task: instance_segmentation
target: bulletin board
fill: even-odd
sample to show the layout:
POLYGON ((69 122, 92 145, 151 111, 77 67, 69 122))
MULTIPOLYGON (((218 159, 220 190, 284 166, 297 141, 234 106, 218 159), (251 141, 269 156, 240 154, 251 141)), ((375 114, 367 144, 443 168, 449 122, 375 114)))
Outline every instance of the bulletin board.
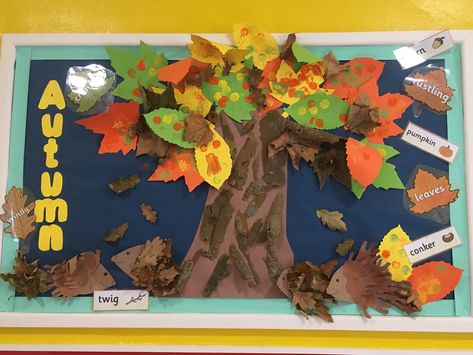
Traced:
MULTIPOLYGON (((338 182, 329 180, 323 188, 308 163, 302 162, 297 170, 289 158, 287 164, 286 217, 283 223, 294 264, 310 261, 319 266, 335 258, 345 261, 356 256, 364 241, 380 244, 382 238, 399 225, 414 240, 452 225, 461 237, 461 245, 426 260, 447 264, 462 270, 454 290, 435 302, 427 303, 412 317, 390 308, 387 317, 371 310, 372 318, 366 320, 357 305, 341 302, 329 307, 334 323, 328 323, 315 316, 302 317, 297 308, 276 289, 270 288, 265 297, 250 290, 244 297, 228 297, 224 290, 203 299, 196 291, 189 291, 188 297, 150 297, 149 312, 131 314, 141 327, 192 327, 381 330, 439 330, 447 317, 453 324, 451 331, 468 331, 471 327, 470 271, 467 215, 468 147, 464 143, 464 135, 467 131, 469 108, 463 97, 468 88, 468 69, 462 64, 469 55, 470 32, 453 30, 455 47, 419 65, 445 69, 447 84, 455 90, 448 103, 451 109, 440 114, 424 107, 418 119, 414 118, 414 107, 408 104, 395 122, 403 130, 410 120, 459 147, 455 161, 448 163, 401 140, 399 133, 377 143, 390 146, 400 153, 392 157, 402 189, 367 189, 361 198, 338 182), (458 195, 448 205, 448 221, 414 215, 406 205, 405 187, 414 183, 415 173, 426 167, 438 180, 446 173, 452 191, 459 190, 458 195), (329 230, 315 212, 322 209, 342 212, 349 232, 329 230), (334 249, 346 239, 347 233, 354 239, 353 256, 334 254, 334 249)), ((92 133, 76 122, 101 113, 86 114, 75 112, 77 107, 68 105, 60 110, 64 117, 62 134, 57 137, 58 147, 56 157, 64 180, 62 195, 68 206, 68 215, 62 226, 62 246, 49 245, 50 250, 39 244, 39 236, 32 236, 28 244, 4 234, 2 238, 2 273, 10 272, 18 249, 23 250, 30 261, 38 258, 43 265, 54 265, 88 250, 101 249, 101 264, 114 280, 114 289, 134 288, 130 277, 111 261, 113 256, 156 235, 178 235, 173 240, 173 262, 181 266, 192 249, 206 201, 213 186, 200 185, 191 191, 182 178, 174 182, 147 181, 151 172, 158 167, 156 161, 123 152, 116 154, 97 154, 103 136, 92 133), (138 171, 142 182, 119 198, 106 187, 115 178, 128 175, 128 171, 138 171), (123 219, 128 219, 131 226, 126 237, 112 244, 101 239, 123 219), (143 211, 137 208, 144 200, 158 211, 158 224, 141 221, 143 211), (140 170, 143 164, 154 164, 147 173, 140 170), (132 221, 140 221, 135 228, 132 221)), ((98 64, 112 72, 116 70, 108 48, 136 53, 142 40, 155 51, 164 55, 171 66, 188 58, 189 35, 162 35, 96 35, 4 36, 2 62, 2 81, 6 92, 11 94, 13 104, 4 106, 4 113, 12 120, 5 123, 10 135, 4 161, 9 163, 2 178, 2 192, 21 186, 33 196, 42 196, 41 176, 45 169, 46 139, 40 118, 46 113, 52 117, 57 111, 48 107, 41 109, 41 101, 50 81, 56 81, 63 92, 69 68, 98 64)), ((383 65, 382 73, 377 81, 378 98, 390 93, 404 94, 403 81, 415 68, 403 70, 393 55, 394 50, 405 44, 413 33, 365 34, 362 39, 347 42, 342 34, 304 34, 296 34, 299 43, 313 55, 321 57, 331 50, 342 66, 357 58, 372 58, 383 65)), ((45 326, 66 326, 63 314, 68 313, 67 325, 115 327, 117 320, 131 316, 123 313, 92 313, 92 298, 84 294, 64 303, 45 293, 31 301, 2 282, 2 310, 6 316, 3 321, 10 325, 27 326, 17 322, 17 314, 27 317, 43 317, 45 326)), ((230 44, 228 35, 203 35, 214 42, 230 44)), ((351 137, 341 125, 333 130, 347 139, 351 137)), ((275 35, 279 45, 283 46, 287 35, 275 35)), ((115 96, 114 102, 124 104, 131 101, 115 96)), ((217 99, 214 105, 225 110, 217 99)), ((208 278, 198 281, 202 286, 208 278)))

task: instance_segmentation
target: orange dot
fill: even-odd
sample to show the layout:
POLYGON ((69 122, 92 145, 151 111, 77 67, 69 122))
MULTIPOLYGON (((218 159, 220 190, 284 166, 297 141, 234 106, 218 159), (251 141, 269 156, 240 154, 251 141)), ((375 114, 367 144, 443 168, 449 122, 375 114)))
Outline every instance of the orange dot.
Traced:
POLYGON ((139 88, 135 88, 132 93, 135 97, 140 97, 140 92, 139 88))
POLYGON ((288 81, 288 85, 292 87, 295 86, 297 86, 299 84, 299 80, 295 79, 291 79, 288 81))
POLYGON ((347 116, 346 114, 340 114, 339 119, 341 122, 346 122, 347 116))
POLYGON ((311 117, 309 121, 310 124, 314 125, 315 123, 315 118, 313 117, 311 117))
POLYGON ((309 82, 309 88, 314 89, 312 90, 316 90, 318 87, 318 85, 317 84, 313 82, 309 82))
POLYGON ((217 77, 215 75, 211 77, 210 77, 208 82, 211 84, 215 85, 218 84, 219 81, 217 77))
POLYGON ((221 107, 225 107, 227 105, 228 97, 224 96, 222 96, 218 101, 219 106, 221 107))
POLYGON ((216 140, 212 142, 212 145, 214 149, 218 149, 221 145, 221 142, 218 140, 216 140))
POLYGON ((309 102, 308 100, 307 107, 310 108, 316 107, 316 104, 314 100, 310 100, 309 102))
POLYGON ((388 259, 390 257, 390 253, 389 250, 383 250, 382 252, 382 256, 384 259, 388 259))
POLYGON ((146 67, 145 63, 143 59, 141 59, 141 60, 137 62, 136 66, 139 71, 143 71, 147 68, 146 67))
POLYGON ((242 86, 244 90, 248 90, 250 87, 250 83, 248 82, 244 82, 242 85, 242 86))
POLYGON ((160 124, 161 122, 161 118, 158 116, 156 116, 153 118, 153 122, 157 124, 160 124))
POLYGON ((315 121, 315 125, 320 128, 322 128, 324 126, 324 122, 323 120, 319 118, 320 119, 316 119, 315 121))
MULTIPOLYGON (((250 104, 254 102, 253 98, 249 95, 245 97, 245 99, 249 104, 250 102, 250 104)), ((267 101, 267 105, 270 105, 269 101, 268 103, 267 101)))
POLYGON ((176 131, 178 131, 182 129, 183 127, 183 125, 179 122, 177 122, 173 124, 173 129, 176 131))
POLYGON ((128 70, 128 73, 129 77, 134 78, 135 78, 136 72, 133 68, 132 68, 128 70))
POLYGON ((200 152, 206 152, 207 150, 207 145, 203 145, 198 148, 202 151, 200 152))
POLYGON ((248 28, 244 27, 240 30, 241 35, 243 36, 247 36, 249 32, 248 28))

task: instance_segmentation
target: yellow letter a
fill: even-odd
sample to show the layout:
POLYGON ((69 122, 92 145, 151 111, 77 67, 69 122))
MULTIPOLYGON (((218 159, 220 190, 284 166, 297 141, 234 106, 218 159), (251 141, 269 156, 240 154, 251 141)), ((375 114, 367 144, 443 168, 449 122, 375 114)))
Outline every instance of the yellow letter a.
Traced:
POLYGON ((49 105, 54 105, 61 110, 65 108, 65 102, 64 97, 58 82, 55 80, 50 80, 47 85, 43 93, 38 105, 38 109, 46 109, 49 105))

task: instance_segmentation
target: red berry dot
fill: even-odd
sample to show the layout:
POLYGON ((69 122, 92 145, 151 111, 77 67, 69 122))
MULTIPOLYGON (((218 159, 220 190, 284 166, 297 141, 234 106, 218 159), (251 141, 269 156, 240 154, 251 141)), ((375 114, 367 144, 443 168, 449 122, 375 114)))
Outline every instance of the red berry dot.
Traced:
POLYGON ((139 88, 135 88, 134 90, 133 88, 132 94, 136 97, 140 97, 140 92, 139 88))
POLYGON ((341 122, 346 122, 347 116, 346 114, 340 114, 339 119, 341 122))
POLYGON ((128 70, 128 73, 129 77, 134 78, 136 74, 136 71, 132 68, 128 70))
POLYGON ((136 66, 139 71, 143 71, 147 68, 146 67, 145 63, 143 59, 141 59, 141 60, 137 62, 136 66))
POLYGON ((250 83, 248 82, 244 82, 242 85, 243 89, 248 90, 250 87, 250 83))
POLYGON ((324 126, 324 122, 323 120, 319 118, 320 119, 316 119, 315 121, 315 125, 320 128, 322 128, 324 126))
POLYGON ((176 131, 178 131, 182 129, 183 127, 183 125, 179 122, 177 122, 173 124, 173 129, 176 131))
POLYGON ((156 116, 153 118, 153 122, 157 124, 160 124, 161 122, 161 118, 158 116, 156 116))
POLYGON ((226 96, 222 96, 218 101, 219 106, 221 107, 225 107, 227 103, 228 99, 226 96))
POLYGON ((219 140, 216 140, 212 142, 212 145, 214 149, 218 149, 220 147, 221 143, 219 140))

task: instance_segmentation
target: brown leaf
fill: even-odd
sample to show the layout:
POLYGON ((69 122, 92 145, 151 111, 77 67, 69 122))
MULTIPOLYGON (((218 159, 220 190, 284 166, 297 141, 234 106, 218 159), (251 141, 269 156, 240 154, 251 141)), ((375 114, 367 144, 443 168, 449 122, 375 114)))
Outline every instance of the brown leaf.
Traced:
POLYGON ((50 275, 46 272, 40 269, 38 260, 28 263, 25 256, 19 251, 18 252, 15 261, 13 273, 7 274, 0 274, 0 279, 9 283, 13 288, 14 286, 16 292, 24 295, 29 299, 35 298, 39 295, 37 294, 47 292, 52 287, 50 275))
POLYGON ((289 33, 284 46, 281 52, 280 57, 282 59, 288 61, 294 61, 294 56, 292 50, 292 46, 296 41, 296 37, 295 33, 289 33))
POLYGON ((338 211, 330 211, 326 209, 319 209, 315 211, 317 216, 320 219, 323 225, 332 230, 345 232, 347 231, 347 227, 345 223, 342 219, 344 215, 338 211))
POLYGON ((404 90, 406 91, 407 95, 416 100, 425 104, 433 110, 442 113, 452 108, 447 104, 451 99, 455 90, 447 86, 447 80, 445 72, 443 69, 434 69, 425 73, 417 72, 412 76, 407 77, 404 81, 404 90))
POLYGON ((342 242, 338 244, 336 248, 336 252, 341 256, 343 257, 347 255, 350 251, 352 248, 354 244, 354 240, 350 238, 346 239, 342 242))
POLYGON ((119 240, 123 238, 125 233, 129 227, 129 224, 126 222, 115 228, 111 229, 111 231, 104 238, 104 240, 110 242, 114 242, 119 240))
POLYGON ((351 176, 347 164, 345 143, 346 145, 346 140, 341 140, 333 144, 321 144, 321 151, 316 156, 314 161, 311 165, 318 177, 320 184, 320 188, 322 189, 329 177, 332 176, 334 180, 346 186, 351 189, 351 176))
POLYGON ((325 81, 326 81, 333 75, 337 75, 340 71, 340 67, 338 59, 335 56, 332 51, 330 51, 323 57, 323 61, 325 69, 324 76, 325 81))
POLYGON ((178 109, 179 107, 176 101, 172 85, 168 85, 164 91, 160 94, 156 93, 141 86, 139 87, 141 96, 143 103, 144 113, 148 113, 154 110, 161 108, 165 108, 178 109))
POLYGON ((11 234, 11 236, 25 240, 30 233, 34 231, 36 227, 35 224, 36 219, 34 212, 35 203, 33 202, 27 203, 29 196, 23 193, 22 189, 12 187, 9 192, 5 196, 5 202, 2 206, 5 213, 0 216, 0 220, 10 224, 3 230, 7 233, 11 234))
POLYGON ((263 92, 262 88, 259 87, 260 82, 263 81, 262 70, 255 67, 250 69, 248 73, 249 77, 249 90, 252 101, 259 109, 266 109, 266 96, 263 92))
POLYGON ((138 175, 136 174, 135 174, 125 178, 119 178, 110 182, 108 185, 111 190, 118 194, 120 194, 130 189, 133 189, 141 181, 138 175))
POLYGON ((155 223, 157 220, 157 212, 153 210, 153 208, 149 205, 142 203, 140 206, 142 213, 146 220, 150 223, 155 223))
POLYGON ((438 207, 447 205, 456 200, 459 190, 450 190, 451 186, 446 176, 442 176, 438 178, 426 170, 418 169, 417 173, 414 179, 414 185, 412 189, 406 190, 409 200, 413 205, 409 208, 412 212, 420 214, 426 213, 438 207))
POLYGON ((371 107, 371 101, 367 95, 363 93, 351 104, 347 117, 346 126, 351 132, 357 133, 365 135, 373 131, 377 127, 381 125, 378 108, 374 107, 371 107))
POLYGON ((165 141, 154 133, 149 128, 139 136, 137 144, 136 156, 146 155, 151 156, 155 155, 159 157, 165 157, 168 152, 170 147, 169 143, 165 141))
POLYGON ((197 147, 208 144, 213 138, 213 134, 209 126, 209 122, 199 115, 191 113, 185 118, 185 122, 186 126, 184 134, 184 139, 189 142, 195 142, 197 147))

